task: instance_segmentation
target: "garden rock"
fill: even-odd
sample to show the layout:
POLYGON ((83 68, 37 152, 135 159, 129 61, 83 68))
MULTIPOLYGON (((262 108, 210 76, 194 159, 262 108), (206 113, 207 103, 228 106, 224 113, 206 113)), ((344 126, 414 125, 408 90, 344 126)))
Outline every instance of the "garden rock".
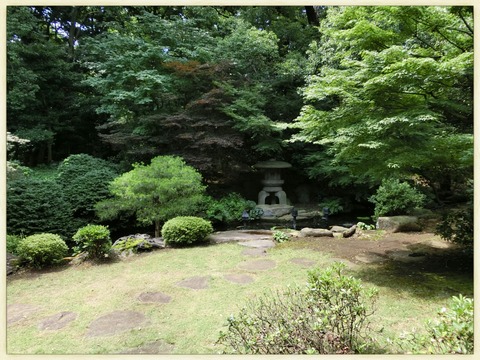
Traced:
POLYGON ((302 236, 307 237, 333 237, 333 232, 329 230, 320 228, 302 228, 300 232, 302 236))
POLYGON ((140 294, 138 298, 141 302, 148 303, 168 303, 172 300, 170 296, 160 292, 146 292, 141 294, 140 294))
POLYGON ((348 228, 343 226, 342 226, 335 225, 330 228, 330 231, 335 232, 333 233, 338 232, 343 233, 343 232, 348 230, 348 228))
POLYGON ((153 238, 147 234, 136 234, 134 235, 130 235, 122 237, 118 239, 114 242, 112 246, 116 246, 121 242, 129 239, 134 240, 142 240, 133 248, 134 252, 143 251, 149 251, 155 249, 160 249, 165 247, 164 241, 162 237, 157 238, 153 238))
POLYGON ((7 324, 11 324, 22 320, 27 319, 32 315, 42 309, 38 306, 29 304, 8 304, 7 307, 7 324))
POLYGON ((14 273, 18 268, 20 263, 20 261, 19 257, 9 253, 7 253, 6 256, 6 263, 7 275, 10 275, 14 273))
POLYGON ((267 254, 266 249, 264 248, 248 248, 242 252, 242 255, 251 256, 266 256, 267 254))
POLYGON ((225 279, 231 282, 239 284, 247 284, 253 282, 254 280, 251 276, 244 274, 228 274, 224 276, 225 279))
POLYGON ((348 229, 344 231, 343 230, 342 236, 343 234, 343 238, 348 238, 354 235, 356 231, 357 226, 355 224, 348 229))
POLYGON ((275 242, 271 240, 249 240, 251 241, 241 242, 237 243, 242 246, 256 248, 270 248, 275 246, 275 242))
POLYGON ((388 217, 379 217, 377 221, 376 228, 379 230, 385 230, 393 233, 400 232, 410 232, 421 231, 422 229, 418 222, 418 217, 414 216, 392 216, 388 217))
POLYGON ((233 230, 227 231, 217 232, 208 236, 208 241, 215 243, 220 243, 242 241, 265 240, 271 240, 272 238, 273 232, 268 230, 233 230))
POLYGON ((272 260, 255 260, 251 261, 245 262, 239 265, 239 267, 245 270, 268 270, 273 268, 276 266, 276 262, 272 260))

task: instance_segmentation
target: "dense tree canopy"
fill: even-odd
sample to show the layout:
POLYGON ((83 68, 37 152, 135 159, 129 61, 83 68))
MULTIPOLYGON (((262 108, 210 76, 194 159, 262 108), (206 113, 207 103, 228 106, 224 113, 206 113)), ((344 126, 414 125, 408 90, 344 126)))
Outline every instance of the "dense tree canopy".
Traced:
POLYGON ((292 162, 301 181, 312 180, 322 196, 340 187, 343 194, 355 194, 365 201, 384 178, 397 178, 429 185, 439 202, 472 179, 473 157, 473 7, 408 6, 289 7, 187 6, 42 6, 20 7, 10 6, 7 13, 7 128, 11 135, 29 141, 9 154, 9 158, 29 166, 61 161, 72 154, 85 153, 122 164, 124 172, 130 170, 133 163, 146 162, 159 155, 180 156, 199 171, 208 184, 232 186, 239 182, 242 174, 251 174, 254 162, 275 158, 292 162))

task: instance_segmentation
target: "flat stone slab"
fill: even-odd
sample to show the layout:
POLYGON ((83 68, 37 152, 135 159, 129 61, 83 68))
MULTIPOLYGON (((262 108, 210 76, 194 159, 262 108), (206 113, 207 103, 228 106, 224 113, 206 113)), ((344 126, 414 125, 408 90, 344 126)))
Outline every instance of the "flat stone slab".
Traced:
POLYGON ((168 303, 172 300, 170 296, 160 292, 146 292, 139 295, 138 300, 145 303, 168 303))
POLYGON ((249 241, 239 242, 238 244, 242 246, 256 248, 270 248, 275 246, 275 242, 272 240, 251 240, 249 241))
POLYGON ((242 255, 251 256, 267 256, 267 253, 265 248, 246 248, 242 253, 242 255))
POLYGON ((217 232, 213 234, 209 235, 208 240, 211 242, 218 243, 233 242, 242 241, 265 240, 271 240, 272 238, 273 232, 268 230, 233 230, 227 231, 217 232))
POLYGON ((316 261, 311 260, 304 258, 294 258, 289 260, 291 262, 304 267, 310 267, 316 264, 316 261))
POLYGON ((76 319, 78 315, 76 313, 68 311, 63 311, 65 312, 60 312, 44 319, 38 325, 38 330, 56 330, 61 329, 67 326, 68 324, 76 319))
POLYGON ((253 282, 254 280, 251 276, 244 274, 228 274, 224 276, 225 279, 231 282, 241 284, 247 284, 253 282))
POLYGON ((90 324, 86 335, 89 337, 110 336, 139 327, 147 321, 143 313, 132 311, 114 311, 98 318, 90 324))
POLYGON ((356 260, 361 262, 370 264, 371 263, 381 263, 386 261, 387 259, 379 255, 372 253, 364 253, 356 256, 355 257, 356 260))
POLYGON ((32 315, 40 310, 41 308, 40 306, 29 304, 11 304, 7 306, 7 324, 11 324, 22 320, 27 319, 32 315))
POLYGON ((177 286, 184 287, 196 290, 208 288, 208 284, 209 278, 208 276, 193 276, 195 277, 188 278, 182 281, 176 283, 177 286))
POLYGON ((240 264, 239 267, 246 270, 268 270, 273 268, 276 266, 276 262, 272 260, 263 259, 261 260, 254 260, 245 262, 240 264))

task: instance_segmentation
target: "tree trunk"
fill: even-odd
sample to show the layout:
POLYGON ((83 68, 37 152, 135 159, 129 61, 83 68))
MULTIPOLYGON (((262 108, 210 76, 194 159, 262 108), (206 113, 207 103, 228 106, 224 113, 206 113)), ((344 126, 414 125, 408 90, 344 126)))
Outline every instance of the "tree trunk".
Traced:
POLYGON ((319 26, 319 21, 317 13, 314 7, 315 6, 305 6, 306 13, 308 21, 309 24, 313 26, 319 26))
POLYGON ((156 238, 160 237, 160 233, 161 229, 160 225, 160 221, 155 221, 155 238, 156 238))

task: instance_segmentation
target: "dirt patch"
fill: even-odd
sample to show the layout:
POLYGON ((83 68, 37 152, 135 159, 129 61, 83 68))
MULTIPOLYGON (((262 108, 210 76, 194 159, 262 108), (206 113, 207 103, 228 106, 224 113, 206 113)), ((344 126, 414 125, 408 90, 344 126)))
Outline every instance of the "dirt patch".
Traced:
POLYGON ((55 330, 62 329, 77 318, 77 314, 73 312, 65 311, 53 315, 44 319, 39 323, 38 328, 40 330, 55 330))
POLYGON ((294 259, 290 259, 290 262, 294 263, 303 267, 310 267, 316 264, 316 261, 311 260, 304 258, 292 258, 294 259))
POLYGON ((247 284, 253 282, 254 280, 251 276, 244 274, 229 274, 224 276, 225 279, 231 282, 241 284, 247 284))
POLYGON ((146 292, 139 295, 138 300, 145 303, 168 303, 172 300, 170 296, 160 292, 146 292))
POLYGON ((208 285, 209 277, 205 276, 193 276, 195 277, 188 278, 180 282, 176 283, 177 286, 184 287, 196 290, 209 288, 208 287, 208 285))
POLYGON ((114 311, 98 318, 91 323, 86 334, 88 337, 109 336, 139 327, 146 322, 145 316, 141 313, 133 311, 114 311))
POLYGON ((11 324, 30 318, 34 314, 38 312, 41 308, 40 306, 28 304, 11 304, 7 306, 7 324, 11 324))
POLYGON ((239 267, 245 270, 268 270, 273 268, 276 266, 276 262, 272 260, 268 260, 264 259, 266 260, 254 260, 245 262, 239 265, 239 267))

